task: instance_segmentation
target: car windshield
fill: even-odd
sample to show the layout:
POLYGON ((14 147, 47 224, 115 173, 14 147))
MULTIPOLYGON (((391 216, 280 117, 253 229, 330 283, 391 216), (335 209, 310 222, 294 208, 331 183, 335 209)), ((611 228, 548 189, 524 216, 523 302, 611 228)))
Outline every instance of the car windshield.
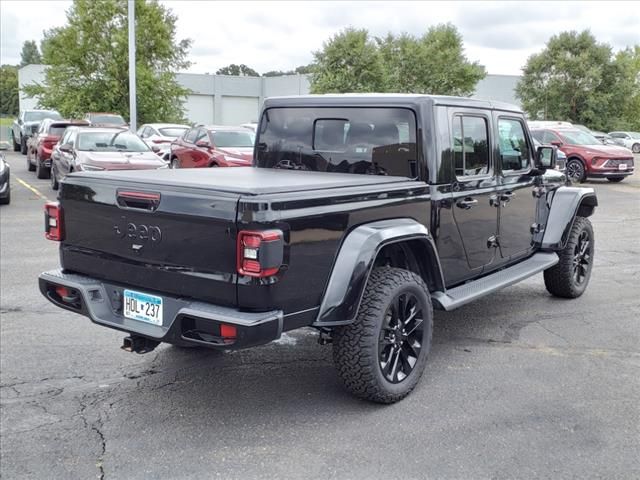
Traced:
POLYGON ((595 138, 592 134, 588 133, 578 130, 568 131, 558 132, 563 139, 565 143, 573 145, 602 145, 602 142, 595 138))
POLYGON ((217 148, 232 148, 253 147, 256 135, 249 131, 219 131, 217 132, 213 132, 213 141, 217 148))
POLYGON ((119 131, 117 132, 85 132, 79 133, 78 138, 77 149, 83 151, 115 151, 138 152, 144 152, 149 151, 149 147, 136 135, 127 131, 119 131))
POLYGON ((25 112, 24 117, 24 121, 26 122, 41 121, 48 118, 53 119, 61 119, 61 115, 57 112, 53 111, 34 111, 30 112, 25 112))
POLYGON ((168 127, 164 128, 160 128, 159 131, 161 135, 168 137, 172 137, 176 138, 182 135, 189 128, 185 127, 168 127))
POLYGON ((121 116, 115 115, 91 115, 91 123, 103 124, 120 125, 125 125, 125 121, 121 116))

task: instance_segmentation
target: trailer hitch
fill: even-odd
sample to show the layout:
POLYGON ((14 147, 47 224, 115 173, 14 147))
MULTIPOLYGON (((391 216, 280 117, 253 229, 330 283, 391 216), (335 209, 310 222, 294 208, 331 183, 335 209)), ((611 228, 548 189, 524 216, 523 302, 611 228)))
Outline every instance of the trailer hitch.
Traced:
POLYGON ((128 352, 134 352, 140 354, 148 353, 154 350, 158 346, 160 342, 152 340, 141 336, 134 335, 123 338, 123 342, 122 349, 128 352))

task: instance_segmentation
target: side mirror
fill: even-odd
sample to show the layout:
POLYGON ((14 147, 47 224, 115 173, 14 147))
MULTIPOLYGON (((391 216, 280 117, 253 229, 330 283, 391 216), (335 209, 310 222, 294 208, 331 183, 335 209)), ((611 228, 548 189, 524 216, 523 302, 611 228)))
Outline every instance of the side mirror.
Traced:
POLYGON ((151 150, 155 153, 158 154, 160 152, 160 148, 156 145, 152 145, 154 146, 151 146, 151 150))
POLYGON ((22 125, 23 121, 21 118, 18 118, 17 123, 20 125, 22 125))
POLYGON ((555 141, 551 141, 550 144, 557 147, 560 147, 564 144, 560 141, 554 140, 555 141))
POLYGON ((66 153, 71 153, 72 151, 72 146, 70 143, 66 143, 59 146, 59 150, 66 153))
POLYGON ((198 147, 205 147, 203 148, 209 147, 211 146, 209 141, 205 140, 201 140, 195 143, 197 144, 194 144, 198 147))
POLYGON ((553 169, 555 168, 557 160, 557 150, 555 146, 538 146, 536 153, 535 167, 540 170, 553 169))

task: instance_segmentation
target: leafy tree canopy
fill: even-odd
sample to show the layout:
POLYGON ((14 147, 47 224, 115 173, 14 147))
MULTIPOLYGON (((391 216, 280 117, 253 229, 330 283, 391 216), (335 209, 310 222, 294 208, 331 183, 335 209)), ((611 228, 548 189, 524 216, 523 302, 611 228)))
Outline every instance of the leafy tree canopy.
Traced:
MULTIPOLYGON (((127 3, 119 0, 75 0, 67 15, 67 26, 47 30, 42 45, 44 63, 49 66, 46 71, 44 84, 25 87, 26 94, 38 96, 41 107, 58 109, 64 117, 78 117, 89 111, 105 111, 118 113, 129 118, 129 88, 127 3)), ((190 64, 186 59, 191 40, 176 40, 176 16, 156 0, 135 0, 136 43, 137 115, 139 123, 181 121, 183 117, 183 99, 190 92, 178 84, 173 72, 187 68, 190 64)))
POLYGON ((274 70, 263 73, 263 77, 271 77, 288 75, 305 74, 311 74, 313 70, 313 63, 308 65, 299 66, 294 70, 283 71, 281 70, 274 70))
POLYGON ((35 41, 31 40, 24 42, 21 52, 21 60, 20 67, 31 64, 42 64, 42 58, 37 45, 35 41))
POLYGON ((478 81, 486 75, 484 67, 475 62, 470 62, 464 54, 462 37, 452 24, 434 26, 419 38, 405 33, 395 37, 391 32, 384 38, 370 38, 367 31, 349 28, 338 34, 323 45, 323 49, 314 53, 315 64, 312 74, 311 90, 315 93, 338 92, 385 92, 469 95, 473 92, 478 81))
POLYGON ((611 47, 605 43, 598 43, 593 35, 588 30, 579 33, 574 31, 560 33, 549 40, 544 50, 529 57, 524 68, 524 74, 516 89, 516 94, 522 101, 524 110, 534 119, 565 120, 585 125, 596 130, 607 130, 626 125, 630 127, 640 121, 638 92, 640 88, 638 45, 633 49, 628 49, 614 56, 611 47))
POLYGON ((218 70, 215 74, 224 75, 244 76, 259 77, 260 75, 258 72, 244 64, 236 65, 238 64, 231 64, 218 70))
POLYGON ((7 115, 17 115, 19 107, 18 86, 18 76, 17 67, 10 65, 2 65, 0 68, 0 113, 7 115))
POLYGON ((312 76, 310 89, 312 93, 376 92, 385 90, 386 77, 381 55, 375 42, 369 35, 366 29, 347 28, 323 44, 323 49, 314 53, 316 67, 312 76))

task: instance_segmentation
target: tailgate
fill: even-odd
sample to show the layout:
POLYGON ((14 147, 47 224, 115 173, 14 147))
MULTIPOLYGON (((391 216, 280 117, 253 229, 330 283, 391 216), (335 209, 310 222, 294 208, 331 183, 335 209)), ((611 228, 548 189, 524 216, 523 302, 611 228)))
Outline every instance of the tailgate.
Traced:
POLYGON ((193 298, 222 305, 236 306, 236 269, 235 224, 238 195, 207 189, 197 189, 168 185, 153 185, 76 176, 70 176, 62 184, 59 198, 63 209, 65 236, 61 246, 61 260, 63 268, 113 282, 137 287, 144 291, 153 291, 193 298))

